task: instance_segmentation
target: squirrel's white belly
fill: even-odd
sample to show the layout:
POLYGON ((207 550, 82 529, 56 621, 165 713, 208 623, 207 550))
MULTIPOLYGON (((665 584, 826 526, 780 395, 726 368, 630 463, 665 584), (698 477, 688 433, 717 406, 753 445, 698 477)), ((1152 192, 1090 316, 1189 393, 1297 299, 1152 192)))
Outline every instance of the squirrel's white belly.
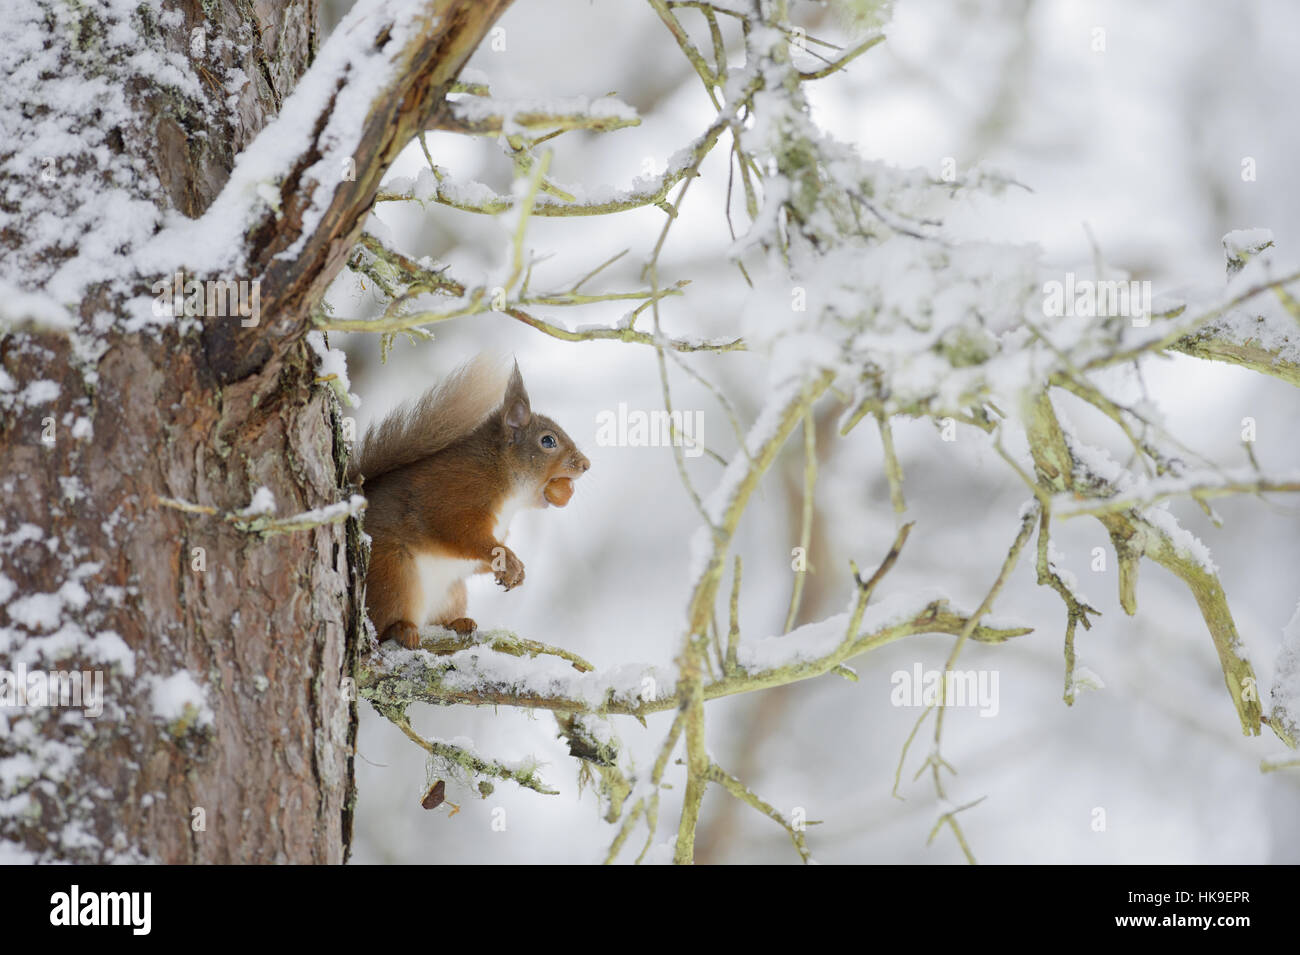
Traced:
POLYGON ((416 554, 414 560, 422 596, 418 625, 423 625, 439 621, 452 609, 451 589, 454 584, 470 576, 478 568, 478 561, 467 559, 437 556, 430 554, 416 554))
POLYGON ((526 490, 510 494, 499 507, 494 531, 498 541, 505 541, 511 521, 518 511, 527 507, 530 502, 530 492, 526 490))
MULTIPOLYGON (((476 560, 448 557, 427 553, 418 553, 413 557, 422 594, 418 626, 443 621, 453 608, 451 590, 453 585, 479 571, 480 562, 476 560)), ((505 540, 509 524, 517 511, 527 506, 529 499, 527 491, 510 495, 500 506, 494 530, 498 540, 505 540)))

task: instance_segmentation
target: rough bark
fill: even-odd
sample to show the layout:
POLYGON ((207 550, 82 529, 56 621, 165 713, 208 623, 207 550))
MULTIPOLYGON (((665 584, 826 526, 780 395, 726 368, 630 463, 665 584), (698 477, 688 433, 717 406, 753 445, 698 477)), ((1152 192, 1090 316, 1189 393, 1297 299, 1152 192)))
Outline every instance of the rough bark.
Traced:
MULTIPOLYGON (((347 498, 339 406, 332 392, 315 380, 314 357, 304 341, 311 314, 353 244, 385 168, 438 107, 456 73, 509 0, 430 0, 420 9, 421 30, 392 57, 403 67, 371 103, 356 160, 356 181, 321 184, 305 173, 323 150, 308 142, 278 178, 283 215, 268 215, 246 235, 245 275, 262 281, 262 322, 246 329, 237 317, 146 332, 124 332, 130 290, 146 289, 155 276, 132 275, 128 248, 121 250, 124 282, 100 282, 81 301, 77 330, 66 333, 18 323, 0 334, 0 490, 0 668, 104 670, 107 703, 102 718, 78 720, 59 707, 0 708, 0 856, 47 861, 342 862, 350 841, 356 706, 346 688, 360 647, 364 554, 356 520, 291 533, 258 535, 220 518, 247 506, 255 488, 270 488, 281 516, 321 507, 347 498), (184 669, 205 689, 211 722, 160 720, 151 696, 155 683, 184 669), (291 260, 272 258, 300 238, 304 210, 322 189, 335 189, 322 221, 291 260), (59 619, 17 611, 15 600, 48 593, 59 619), (29 386, 42 380, 58 384, 58 396, 41 404, 29 386), (212 508, 217 514, 192 513, 159 504, 164 497, 212 508)), ((316 0, 222 4, 180 1, 135 24, 143 48, 186 51, 198 26, 209 44, 230 40, 227 76, 200 69, 206 103, 161 84, 137 83, 125 91, 134 120, 100 137, 115 155, 138 161, 137 197, 193 218, 214 206, 240 152, 273 119, 316 56, 316 0), (232 105, 227 83, 236 67, 250 79, 232 105)), ((0 277, 34 292, 74 250, 42 245, 15 223, 61 201, 60 192, 0 151, 6 223, 0 237, 0 277)), ((106 25, 91 5, 71 33, 56 11, 48 15, 49 44, 71 44, 66 76, 92 79, 106 70, 95 55, 77 56, 106 25)), ((383 44, 385 7, 371 2, 377 13, 350 42, 383 44)), ((96 176, 89 143, 84 161, 63 164, 62 176, 96 176)), ((31 91, 10 87, 0 97, 23 98, 31 91)))

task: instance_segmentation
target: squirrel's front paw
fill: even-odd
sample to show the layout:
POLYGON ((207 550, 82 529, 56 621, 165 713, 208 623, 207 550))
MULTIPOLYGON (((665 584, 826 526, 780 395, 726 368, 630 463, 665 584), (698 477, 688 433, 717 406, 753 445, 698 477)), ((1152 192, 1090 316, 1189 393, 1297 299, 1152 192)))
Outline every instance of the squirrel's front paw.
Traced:
POLYGON ((508 590, 520 585, 524 578, 524 566, 521 560, 507 547, 502 546, 497 548, 492 561, 492 566, 496 581, 508 590))

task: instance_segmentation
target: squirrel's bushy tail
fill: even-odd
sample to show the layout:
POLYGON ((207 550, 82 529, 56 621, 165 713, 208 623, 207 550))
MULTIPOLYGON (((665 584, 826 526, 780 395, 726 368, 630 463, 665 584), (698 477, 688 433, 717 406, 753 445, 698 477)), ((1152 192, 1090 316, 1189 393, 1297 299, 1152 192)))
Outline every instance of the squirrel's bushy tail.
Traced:
POLYGON ((360 475, 371 479, 428 457, 446 448, 478 427, 502 403, 507 381, 507 366, 490 356, 481 355, 456 368, 446 379, 419 399, 400 406, 367 432, 349 466, 348 477, 353 481, 360 475))

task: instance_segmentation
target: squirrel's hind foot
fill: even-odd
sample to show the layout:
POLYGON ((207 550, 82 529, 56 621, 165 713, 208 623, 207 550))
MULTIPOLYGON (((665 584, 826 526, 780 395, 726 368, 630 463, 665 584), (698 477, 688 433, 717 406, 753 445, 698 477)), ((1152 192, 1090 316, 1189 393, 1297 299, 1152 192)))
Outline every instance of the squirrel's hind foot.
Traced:
POLYGON ((390 625, 387 629, 382 639, 392 639, 405 649, 418 649, 420 642, 420 635, 417 627, 409 621, 399 620, 390 625))

